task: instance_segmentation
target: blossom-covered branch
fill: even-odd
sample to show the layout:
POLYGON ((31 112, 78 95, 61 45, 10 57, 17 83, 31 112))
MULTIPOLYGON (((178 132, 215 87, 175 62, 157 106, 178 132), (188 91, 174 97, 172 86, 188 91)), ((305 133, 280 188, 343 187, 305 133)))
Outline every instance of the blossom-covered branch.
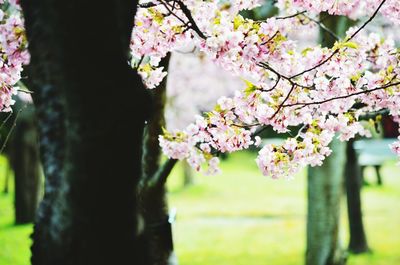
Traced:
POLYGON ((15 102, 11 97, 16 94, 18 89, 17 83, 21 78, 22 67, 29 62, 29 54, 27 50, 27 40, 25 34, 24 26, 19 7, 16 3, 16 1, 7 1, 1 0, 0 3, 0 111, 7 112, 11 111, 11 107, 15 102))
MULTIPOLYGON (((247 80, 247 88, 236 92, 235 97, 222 97, 214 110, 200 117, 183 131, 166 132, 160 139, 161 146, 168 156, 175 159, 186 159, 195 169, 200 170, 202 164, 207 163, 209 173, 218 172, 216 154, 241 150, 260 143, 258 128, 270 126, 280 133, 289 131, 291 127, 302 125, 296 137, 287 139, 282 146, 267 145, 261 150, 257 162, 264 174, 275 177, 291 175, 304 165, 319 165, 330 152, 328 145, 336 133, 343 140, 348 140, 356 134, 369 135, 357 118, 364 113, 388 109, 391 115, 398 116, 399 112, 399 60, 394 43, 391 39, 382 40, 382 35, 363 33, 368 24, 380 13, 398 24, 399 10, 394 0, 366 1, 276 1, 283 15, 262 21, 247 20, 238 14, 239 10, 252 8, 258 5, 258 1, 230 1, 224 4, 192 0, 184 2, 190 13, 177 10, 174 17, 160 7, 156 9, 147 9, 137 17, 136 23, 139 27, 134 33, 132 48, 134 58, 149 57, 139 67, 145 80, 153 87, 163 75, 157 67, 157 58, 162 57, 165 50, 172 50, 187 46, 196 46, 218 65, 247 80), (299 51, 295 42, 287 38, 291 32, 306 29, 315 25, 324 27, 314 16, 321 11, 333 14, 347 15, 356 18, 367 16, 362 25, 350 29, 343 40, 338 40, 333 48, 311 47, 299 51), (361 104, 363 108, 353 109, 354 104, 361 104), (186 25, 197 25, 195 30, 186 25), (142 32, 140 25, 147 25, 142 32)), ((170 7, 181 1, 171 1, 170 7)))
MULTIPOLYGON (((242 150, 260 144, 259 132, 269 126, 279 133, 289 132, 293 127, 301 128, 294 137, 289 138, 281 145, 267 145, 262 148, 256 161, 264 174, 278 177, 292 175, 305 165, 320 165, 325 157, 330 154, 329 144, 336 134, 342 140, 347 140, 358 134, 369 136, 369 132, 363 126, 359 118, 368 113, 376 113, 386 109, 395 120, 400 121, 400 59, 398 49, 391 38, 367 30, 369 24, 378 16, 382 16, 395 25, 400 25, 400 9, 396 0, 277 0, 276 5, 280 11, 279 16, 257 21, 242 17, 239 11, 259 7, 261 0, 204 1, 200 0, 157 0, 140 3, 131 40, 132 66, 137 68, 148 88, 155 88, 167 74, 159 63, 169 52, 184 49, 199 50, 216 65, 246 81, 246 85, 232 96, 221 97, 213 110, 205 113, 181 131, 165 131, 160 138, 160 144, 165 154, 173 159, 186 159, 195 169, 200 170, 207 164, 207 173, 219 172, 217 154, 242 150), (320 12, 346 16, 364 21, 360 26, 350 28, 343 39, 337 41, 331 49, 311 44, 305 48, 299 48, 298 42, 290 38, 291 34, 320 27, 330 32, 317 17, 320 12)), ((21 76, 22 66, 30 60, 26 48, 27 44, 18 6, 12 1, 0 0, 0 110, 9 111, 13 101, 11 96, 16 90, 15 86, 21 76)), ((400 142, 393 145, 393 149, 400 155, 400 142)))

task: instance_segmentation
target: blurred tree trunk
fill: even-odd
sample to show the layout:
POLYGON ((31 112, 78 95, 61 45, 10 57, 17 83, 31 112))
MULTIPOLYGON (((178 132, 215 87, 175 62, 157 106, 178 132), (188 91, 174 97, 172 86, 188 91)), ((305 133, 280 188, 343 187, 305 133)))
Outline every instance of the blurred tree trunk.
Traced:
POLYGON ((129 45, 137 1, 113 1, 106 4, 94 0, 80 1, 24 0, 22 4, 25 18, 31 56, 31 76, 32 80, 41 134, 41 146, 44 172, 46 176, 46 186, 44 202, 41 207, 33 236, 32 265, 98 265, 123 264, 147 265, 147 246, 144 242, 137 208, 136 189, 141 173, 141 164, 144 123, 150 103, 140 78, 128 65, 129 45))
POLYGON ((356 152, 353 146, 355 140, 350 140, 347 144, 346 152, 347 156, 345 171, 345 179, 347 198, 347 205, 349 225, 350 236, 350 240, 348 248, 351 252, 356 253, 361 253, 368 252, 369 249, 365 232, 363 223, 361 201, 361 187, 362 183, 361 172, 361 168, 359 164, 356 152))
POLYGON ((339 265, 345 263, 342 251, 340 248, 339 235, 340 199, 341 199, 343 183, 343 173, 345 158, 345 151, 344 144, 335 139, 330 146, 333 152, 329 157, 325 159, 324 164, 320 167, 309 168, 308 175, 308 203, 307 230, 307 240, 306 265, 339 265))
POLYGON ((184 160, 182 164, 183 170, 183 175, 184 179, 183 184, 184 187, 188 187, 194 184, 194 176, 192 167, 185 161, 184 160))
POLYGON ((40 176, 41 176, 37 127, 37 122, 34 111, 34 107, 31 103, 21 102, 21 99, 17 99, 17 102, 14 107, 15 109, 16 123, 10 139, 8 150, 11 166, 14 172, 15 188, 15 223, 20 224, 29 223, 34 221, 37 207, 39 202, 40 190, 41 183, 40 176))
MULTIPOLYGON (((345 162, 345 144, 334 139, 331 144, 332 154, 324 160, 323 166, 319 167, 309 168, 308 175, 308 205, 307 228, 307 238, 306 265, 339 265, 345 263, 344 254, 341 249, 339 239, 339 231, 340 201, 342 193, 343 183, 343 177, 345 162)), ((343 18, 336 17, 322 14, 325 26, 338 36, 343 35, 347 27, 347 23, 343 23, 343 18)), ((336 39, 332 34, 320 28, 320 42, 322 46, 328 47, 332 47, 336 39)))
POLYGON ((14 107, 14 112, 0 112, 0 119, 1 123, 0 128, 0 146, 3 150, 3 155, 7 157, 7 158, 4 164, 4 184, 2 192, 5 194, 8 194, 10 190, 10 185, 12 178, 13 173, 11 168, 10 153, 11 150, 10 145, 10 139, 12 135, 12 129, 15 122, 15 104, 14 107))
MULTIPOLYGON (((152 107, 153 109, 151 118, 145 129, 143 152, 143 174, 139 190, 140 206, 146 224, 145 229, 145 234, 148 240, 151 263, 153 265, 168 265, 177 264, 177 260, 173 250, 172 228, 169 220, 168 205, 166 195, 166 183, 167 175, 162 176, 158 175, 163 169, 161 162, 162 153, 160 148, 158 138, 162 133, 165 122, 164 113, 166 98, 166 94, 167 78, 165 78, 159 86, 154 90, 152 90, 153 103, 152 107)), ((169 54, 166 58, 162 59, 161 64, 167 72, 170 58, 169 54)), ((172 168, 167 169, 172 171, 172 168)), ((169 174, 169 172, 164 173, 169 174)))
POLYGON ((5 172, 4 187, 3 192, 4 194, 8 194, 9 190, 9 186, 11 170, 10 169, 9 161, 8 160, 5 166, 5 172))

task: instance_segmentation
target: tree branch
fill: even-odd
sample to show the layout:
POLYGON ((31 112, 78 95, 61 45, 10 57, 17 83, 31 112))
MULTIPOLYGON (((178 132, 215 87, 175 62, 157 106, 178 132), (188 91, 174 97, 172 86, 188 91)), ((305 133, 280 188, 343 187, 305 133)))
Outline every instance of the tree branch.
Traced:
MULTIPOLYGON (((326 58, 326 59, 314 66, 290 77, 290 79, 295 78, 313 70, 323 65, 332 59, 340 50, 340 48, 336 48, 331 54, 331 55, 326 58)), ((383 5, 386 1, 387 0, 383 0, 370 18, 355 32, 346 40, 348 41, 352 40, 355 36, 371 22, 375 17, 383 5)))
POLYGON ((207 39, 207 38, 204 34, 198 27, 192 16, 190 11, 185 4, 181 1, 177 1, 177 3, 181 9, 181 10, 185 15, 189 21, 190 23, 191 28, 203 39, 207 39))
POLYGON ((301 14, 305 17, 311 21, 317 24, 321 29, 325 31, 332 36, 335 40, 339 40, 339 37, 331 30, 322 23, 322 22, 315 19, 305 14, 301 14))
POLYGON ((338 96, 339 97, 334 97, 327 99, 319 101, 311 102, 302 102, 304 103, 298 102, 296 103, 283 105, 283 107, 288 107, 299 106, 303 107, 313 105, 318 105, 332 101, 340 99, 343 99, 355 96, 370 93, 379 90, 388 88, 394 86, 400 85, 400 82, 395 82, 397 83, 391 83, 384 85, 380 87, 376 87, 371 89, 361 91, 346 95, 338 96))
POLYGON ((168 15, 172 15, 182 22, 184 26, 186 26, 196 32, 200 38, 205 39, 207 38, 203 32, 200 29, 194 20, 190 10, 189 9, 184 3, 183 1, 175 0, 160 0, 156 2, 158 3, 152 2, 144 3, 139 5, 140 8, 149 8, 157 6, 162 5, 166 8, 169 13, 168 15), (188 20, 188 24, 181 18, 173 12, 176 8, 175 4, 177 4, 182 12, 188 20), (171 6, 171 2, 173 3, 171 6))
POLYGON ((148 180, 145 184, 145 188, 148 189, 153 189, 159 187, 164 186, 168 178, 168 177, 176 164, 178 160, 174 159, 168 159, 156 172, 152 177, 152 178, 148 180))

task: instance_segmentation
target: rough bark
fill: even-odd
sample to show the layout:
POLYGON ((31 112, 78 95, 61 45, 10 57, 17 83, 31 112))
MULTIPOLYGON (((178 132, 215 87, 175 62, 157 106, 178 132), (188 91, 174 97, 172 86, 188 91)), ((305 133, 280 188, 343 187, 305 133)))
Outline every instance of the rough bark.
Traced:
POLYGON ((15 125, 9 143, 7 143, 10 162, 14 172, 15 190, 15 220, 16 224, 30 223, 34 221, 36 211, 39 201, 41 182, 40 178, 41 174, 38 141, 37 124, 33 105, 17 99, 15 106, 15 125))
POLYGON ((349 225, 350 236, 350 240, 348 248, 350 252, 357 253, 361 253, 368 252, 369 250, 363 222, 361 200, 361 187, 362 183, 361 172, 361 168, 359 164, 358 164, 356 152, 353 146, 354 140, 352 140, 347 143, 346 152, 347 158, 345 170, 345 179, 347 199, 347 206, 349 225))
MULTIPOLYGON (((177 264, 177 260, 173 250, 172 228, 168 220, 168 205, 166 195, 165 179, 157 179, 156 174, 162 168, 161 161, 162 152, 159 145, 158 136, 162 134, 162 129, 165 125, 164 111, 165 107, 167 78, 166 77, 156 89, 152 91, 153 102, 152 107, 153 109, 151 118, 146 127, 144 138, 143 155, 143 174, 139 191, 140 203, 140 207, 146 224, 145 229, 146 238, 149 245, 150 256, 152 265, 158 265, 177 264)), ((169 60, 169 55, 160 62, 164 69, 168 70, 169 60)))
POLYGON ((136 187, 141 174, 142 140, 145 117, 148 111, 149 102, 139 76, 127 65, 130 35, 133 24, 137 1, 115 1, 105 3, 101 1, 81 1, 27 0, 22 2, 32 60, 30 76, 35 84, 35 103, 38 109, 43 166, 46 177, 45 197, 36 224, 33 236, 32 265, 71 265, 148 264, 146 247, 141 238, 136 196, 136 187))
MULTIPOLYGON (((333 151, 331 155, 325 159, 323 165, 319 167, 310 168, 308 172, 308 203, 306 261, 306 265, 339 265, 345 263, 344 254, 341 249, 339 239, 339 231, 340 201, 342 193, 343 183, 343 177, 345 162, 345 145, 335 139, 332 143, 330 147, 333 151)), ((323 14, 325 26, 330 29, 338 35, 342 35, 346 27, 346 23, 342 23, 340 18, 323 14)), ((320 34, 320 41, 321 45, 331 47, 335 41, 335 38, 327 32, 321 29, 320 34)))
POLYGON ((344 144, 335 139, 330 146, 333 152, 329 158, 325 159, 323 166, 319 167, 310 168, 308 174, 308 203, 307 230, 307 240, 306 265, 336 265, 345 264, 343 254, 340 248, 339 235, 340 200, 342 194, 345 151, 344 144))

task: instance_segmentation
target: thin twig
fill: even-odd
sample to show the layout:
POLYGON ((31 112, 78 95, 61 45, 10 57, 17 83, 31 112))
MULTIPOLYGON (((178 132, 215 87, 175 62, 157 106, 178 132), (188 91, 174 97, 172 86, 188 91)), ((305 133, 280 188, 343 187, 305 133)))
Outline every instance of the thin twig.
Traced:
POLYGON ((0 127, 0 131, 1 131, 3 127, 11 117, 13 113, 11 110, 8 115, 4 121, 2 123, 0 127))
POLYGON ((289 98, 291 94, 294 90, 296 86, 297 85, 293 84, 290 90, 287 95, 283 101, 278 107, 278 108, 275 112, 271 117, 270 120, 274 119, 275 117, 285 105, 286 102, 289 98))
MULTIPOLYGON (((314 66, 290 77, 290 79, 295 78, 304 74, 308 72, 312 71, 328 62, 329 61, 340 51, 340 48, 336 48, 331 54, 331 55, 326 58, 326 59, 314 66)), ((373 20, 381 8, 382 6, 386 1, 387 0, 383 0, 370 18, 355 32, 346 40, 348 41, 352 40, 355 36, 373 20)))
POLYGON ((27 104, 24 105, 24 106, 19 109, 16 115, 12 126, 7 134, 7 135, 3 144, 0 150, 0 154, 2 154, 6 146, 11 135, 13 131, 16 126, 19 116, 22 112, 27 106, 27 104))
POLYGON ((374 19, 381 8, 386 1, 387 0, 383 0, 373 14, 358 30, 351 35, 349 39, 346 40, 349 41, 352 39, 363 29, 374 19))
POLYGON ((178 161, 179 160, 173 159, 168 159, 159 169, 146 184, 146 188, 150 189, 159 187, 163 186, 166 182, 172 170, 178 161))
POLYGON ((311 102, 302 102, 304 103, 298 102, 296 103, 283 105, 283 107, 287 107, 300 106, 305 107, 303 106, 317 105, 326 103, 332 101, 340 99, 343 99, 355 96, 370 93, 379 90, 388 88, 394 86, 400 85, 400 82, 395 82, 397 83, 391 83, 384 85, 380 87, 376 87, 372 89, 366 90, 361 91, 349 94, 331 98, 319 101, 311 102))
POLYGON ((330 35, 336 40, 339 40, 339 37, 331 30, 327 27, 320 21, 316 20, 311 17, 307 15, 304 14, 302 15, 311 21, 317 24, 321 29, 325 31, 330 35))
POLYGON ((278 20, 282 20, 296 17, 300 15, 304 15, 307 11, 300 11, 302 12, 298 12, 294 14, 286 16, 281 17, 277 17, 274 19, 278 20))
POLYGON ((262 43, 261 42, 261 46, 268 44, 270 42, 276 37, 279 32, 279 30, 277 31, 266 41, 262 43))

